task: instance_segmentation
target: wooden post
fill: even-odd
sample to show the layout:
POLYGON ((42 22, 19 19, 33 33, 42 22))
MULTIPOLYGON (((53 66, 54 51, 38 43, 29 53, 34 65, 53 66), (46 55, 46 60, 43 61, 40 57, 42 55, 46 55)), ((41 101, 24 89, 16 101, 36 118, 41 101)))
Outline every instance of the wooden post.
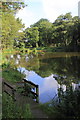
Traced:
POLYGON ((14 101, 15 99, 15 92, 14 94, 15 90, 13 88, 12 90, 12 97, 14 101))
POLYGON ((24 89, 26 92, 26 83, 24 81, 24 89))
POLYGON ((39 103, 39 88, 37 84, 36 86, 36 93, 38 96, 36 98, 36 102, 39 103))
POLYGON ((5 86, 4 82, 2 83, 3 87, 2 86, 3 93, 5 90, 5 86))
MULTIPOLYGON (((31 93, 35 96, 36 102, 40 103, 39 102, 39 86, 33 83, 32 82, 25 79, 23 79, 24 83, 24 88, 26 91, 27 92, 26 88, 26 86, 27 88, 26 83, 30 85, 35 88, 35 91, 33 92, 30 90, 31 93)), ((28 95, 29 93, 30 92, 27 93, 28 95)))

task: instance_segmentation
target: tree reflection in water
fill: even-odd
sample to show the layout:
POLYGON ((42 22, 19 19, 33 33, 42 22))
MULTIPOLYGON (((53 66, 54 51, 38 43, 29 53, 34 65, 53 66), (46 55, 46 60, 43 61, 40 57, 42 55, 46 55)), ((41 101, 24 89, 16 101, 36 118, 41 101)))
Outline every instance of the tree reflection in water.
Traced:
POLYGON ((40 93, 38 94, 42 95, 40 97, 41 101, 49 100, 49 99, 53 98, 56 93, 57 93, 57 89, 60 85, 63 86, 64 89, 67 89, 65 88, 73 84, 74 87, 77 83, 78 85, 80 81, 80 53, 46 53, 43 55, 39 55, 31 57, 33 58, 29 57, 30 59, 27 61, 25 61, 25 56, 21 57, 20 61, 19 59, 19 64, 16 66, 18 67, 20 66, 25 68, 26 72, 27 75, 29 80, 30 80, 36 84, 39 84, 40 93), (44 98, 42 97, 43 95, 44 97, 44 98), (55 81, 56 78, 56 83, 55 81), (65 86, 66 84, 66 87, 65 86))

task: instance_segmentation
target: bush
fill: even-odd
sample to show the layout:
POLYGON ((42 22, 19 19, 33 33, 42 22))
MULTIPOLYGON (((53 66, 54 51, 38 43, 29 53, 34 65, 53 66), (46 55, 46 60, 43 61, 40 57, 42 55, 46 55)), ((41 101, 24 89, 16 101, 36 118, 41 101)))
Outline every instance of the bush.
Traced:
POLYGON ((58 104, 55 108, 62 116, 63 117, 64 115, 64 118, 76 118, 77 120, 80 119, 80 100, 79 102, 80 98, 80 90, 76 90, 74 91, 73 92, 72 87, 70 87, 65 91, 67 92, 63 92, 63 90, 61 90, 59 95, 60 103, 58 103, 58 104))
POLYGON ((49 103, 41 105, 41 108, 47 113, 50 118, 54 118, 54 120, 62 119, 60 120, 64 119, 68 119, 67 120, 71 119, 76 120, 80 120, 80 90, 77 90, 73 91, 71 86, 66 92, 63 92, 62 88, 59 92, 59 98, 58 101, 54 101, 56 100, 52 101, 52 103, 49 103), (60 99, 60 102, 57 102, 59 101, 60 99))

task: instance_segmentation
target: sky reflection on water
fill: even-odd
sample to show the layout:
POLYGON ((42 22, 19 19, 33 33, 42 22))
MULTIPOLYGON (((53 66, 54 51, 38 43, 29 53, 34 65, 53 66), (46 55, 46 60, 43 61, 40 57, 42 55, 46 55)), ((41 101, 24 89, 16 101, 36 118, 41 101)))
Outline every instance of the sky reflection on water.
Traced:
POLYGON ((47 102, 54 98, 55 94, 57 94, 57 88, 61 86, 65 92, 66 88, 66 86, 72 84, 73 87, 76 88, 76 85, 80 83, 80 53, 46 53, 43 55, 34 56, 32 57, 31 55, 29 56, 26 55, 27 59, 30 59, 27 61, 25 60, 25 56, 23 57, 18 55, 18 58, 16 55, 13 61, 16 65, 17 63, 18 70, 25 73, 26 75, 26 79, 27 79, 38 85, 39 85, 39 100, 42 104, 43 103, 47 102), (18 62, 16 63, 16 59, 18 59, 19 63, 18 62), (57 80, 56 78, 57 76, 57 80))
POLYGON ((19 71, 22 71, 20 72, 26 74, 26 79, 38 85, 39 85, 39 102, 44 103, 48 102, 54 98, 54 97, 57 93, 57 89, 59 86, 56 80, 55 79, 54 77, 53 79, 53 74, 48 77, 42 78, 44 77, 39 76, 38 74, 33 71, 29 71, 24 68, 18 68, 19 71))

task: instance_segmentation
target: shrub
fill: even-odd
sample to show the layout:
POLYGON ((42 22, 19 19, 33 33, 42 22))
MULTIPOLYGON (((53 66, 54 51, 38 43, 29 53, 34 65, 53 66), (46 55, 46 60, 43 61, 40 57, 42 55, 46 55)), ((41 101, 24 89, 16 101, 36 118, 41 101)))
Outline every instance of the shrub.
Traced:
POLYGON ((67 120, 71 119, 76 120, 80 120, 80 90, 76 90, 74 91, 73 92, 72 87, 69 87, 67 91, 65 92, 63 92, 62 88, 59 92, 59 99, 58 97, 59 102, 58 102, 55 100, 50 103, 44 104, 41 105, 41 108, 47 113, 50 118, 54 118, 54 120, 62 119, 60 120, 64 119, 68 119, 67 120))

